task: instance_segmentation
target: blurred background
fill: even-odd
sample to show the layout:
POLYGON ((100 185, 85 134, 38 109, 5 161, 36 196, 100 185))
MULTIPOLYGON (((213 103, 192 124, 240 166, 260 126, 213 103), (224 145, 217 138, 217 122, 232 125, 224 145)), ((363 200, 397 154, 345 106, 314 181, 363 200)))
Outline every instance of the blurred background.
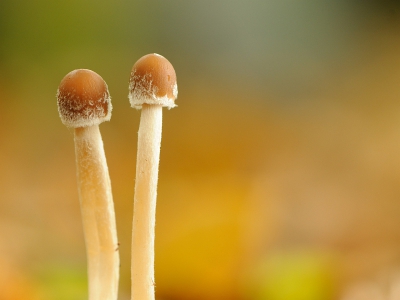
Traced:
POLYGON ((54 1, 0 0, 0 300, 87 299, 86 260, 76 182, 73 131, 62 124, 58 115, 55 95, 60 80, 74 68, 89 68, 100 74, 108 84, 114 107, 112 119, 101 127, 113 188, 121 256, 120 300, 130 298, 130 249, 137 134, 140 112, 130 108, 127 97, 130 70, 135 61, 145 54, 155 52, 167 57, 175 67, 179 87, 178 108, 165 110, 159 182, 156 235, 156 291, 158 300, 337 300, 400 299, 400 3, 395 0, 310 0, 282 1, 276 0, 128 1, 86 0, 54 1))

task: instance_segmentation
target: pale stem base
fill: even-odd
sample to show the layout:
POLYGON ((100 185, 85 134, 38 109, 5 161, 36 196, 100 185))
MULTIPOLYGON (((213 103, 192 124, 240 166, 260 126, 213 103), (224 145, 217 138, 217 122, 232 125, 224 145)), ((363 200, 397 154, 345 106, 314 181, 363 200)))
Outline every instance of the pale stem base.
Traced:
POLYGON ((116 300, 118 293, 119 267, 119 256, 114 206, 112 197, 111 186, 104 150, 103 144, 98 125, 88 127, 75 129, 75 149, 78 181, 79 195, 80 200, 84 234, 86 246, 88 267, 89 300, 116 300))
POLYGON ((135 185, 134 210, 132 240, 132 258, 131 277, 132 283, 131 300, 155 300, 154 281, 154 245, 155 223, 156 204, 159 162, 161 138, 162 126, 162 106, 143 104, 138 135, 138 147, 136 167, 136 180, 135 185))

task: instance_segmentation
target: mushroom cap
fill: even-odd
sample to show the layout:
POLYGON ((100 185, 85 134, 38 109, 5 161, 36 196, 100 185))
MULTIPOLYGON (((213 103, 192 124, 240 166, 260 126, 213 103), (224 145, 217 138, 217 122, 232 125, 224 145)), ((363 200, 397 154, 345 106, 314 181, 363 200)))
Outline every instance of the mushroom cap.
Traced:
POLYGON ((133 65, 130 77, 129 92, 129 99, 132 107, 138 109, 142 108, 142 104, 152 104, 161 105, 165 107, 172 108, 176 106, 174 102, 177 97, 178 93, 175 70, 170 62, 162 56, 154 53, 143 56, 133 65))
POLYGON ((97 125, 105 121, 109 121, 111 117, 111 113, 112 107, 111 100, 107 85, 101 76, 91 70, 85 69, 77 69, 67 74, 62 80, 57 91, 57 101, 59 114, 64 125, 75 128, 97 125))

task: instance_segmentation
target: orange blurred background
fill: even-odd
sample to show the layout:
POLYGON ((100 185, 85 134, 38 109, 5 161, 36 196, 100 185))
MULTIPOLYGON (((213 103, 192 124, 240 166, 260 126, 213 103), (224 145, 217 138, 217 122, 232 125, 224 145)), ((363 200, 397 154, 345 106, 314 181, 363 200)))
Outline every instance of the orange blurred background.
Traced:
POLYGON ((130 107, 127 97, 130 70, 134 62, 144 54, 156 52, 168 58, 176 70, 179 90, 178 107, 164 113, 157 211, 156 242, 156 294, 158 300, 313 300, 400 299, 400 41, 399 4, 395 1, 329 1, 313 0, 291 1, 123 1, 51 1, 1 0, 0 8, 0 300, 87 299, 86 261, 75 172, 73 131, 62 125, 58 115, 55 95, 60 80, 74 68, 89 68, 100 74, 108 84, 114 107, 111 121, 101 126, 114 194, 121 258, 120 300, 130 299, 130 248, 137 133, 140 113, 130 107))

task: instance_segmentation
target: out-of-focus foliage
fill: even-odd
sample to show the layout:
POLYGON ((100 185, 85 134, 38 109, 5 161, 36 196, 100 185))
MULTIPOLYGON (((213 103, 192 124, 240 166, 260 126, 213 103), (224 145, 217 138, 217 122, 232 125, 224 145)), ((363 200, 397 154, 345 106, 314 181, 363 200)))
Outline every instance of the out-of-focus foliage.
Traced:
POLYGON ((249 293, 252 299, 259 300, 263 299, 280 300, 288 299, 299 300, 315 300, 330 299, 335 292, 334 287, 336 283, 336 267, 331 259, 322 253, 312 252, 308 253, 303 250, 298 249, 290 253, 284 253, 272 254, 263 261, 261 261, 252 275, 249 279, 249 293))
POLYGON ((398 21, 399 5, 394 1, 329 1, 313 0, 291 1, 124 1, 51 1, 1 0, 0 8, 0 300, 86 299, 86 261, 77 193, 72 130, 64 128, 59 119, 55 99, 56 88, 63 76, 75 68, 89 68, 99 73, 108 83, 114 107, 111 121, 101 126, 114 194, 121 258, 120 300, 129 299, 130 271, 130 247, 137 131, 140 113, 130 108, 127 97, 129 74, 133 63, 144 54, 156 52, 168 58, 176 69, 179 89, 178 107, 165 112, 159 182, 156 235, 156 292, 160 300, 322 300, 336 299, 355 300, 357 296, 376 293, 388 298, 396 293, 398 279, 390 277, 400 269, 400 201, 400 87, 400 25, 398 21))
POLYGON ((57 299, 64 300, 75 299, 79 300, 87 299, 87 287, 86 270, 80 266, 78 268, 70 265, 65 264, 65 262, 60 262, 56 264, 47 266, 40 266, 38 270, 35 270, 35 276, 36 286, 41 299, 57 299))

